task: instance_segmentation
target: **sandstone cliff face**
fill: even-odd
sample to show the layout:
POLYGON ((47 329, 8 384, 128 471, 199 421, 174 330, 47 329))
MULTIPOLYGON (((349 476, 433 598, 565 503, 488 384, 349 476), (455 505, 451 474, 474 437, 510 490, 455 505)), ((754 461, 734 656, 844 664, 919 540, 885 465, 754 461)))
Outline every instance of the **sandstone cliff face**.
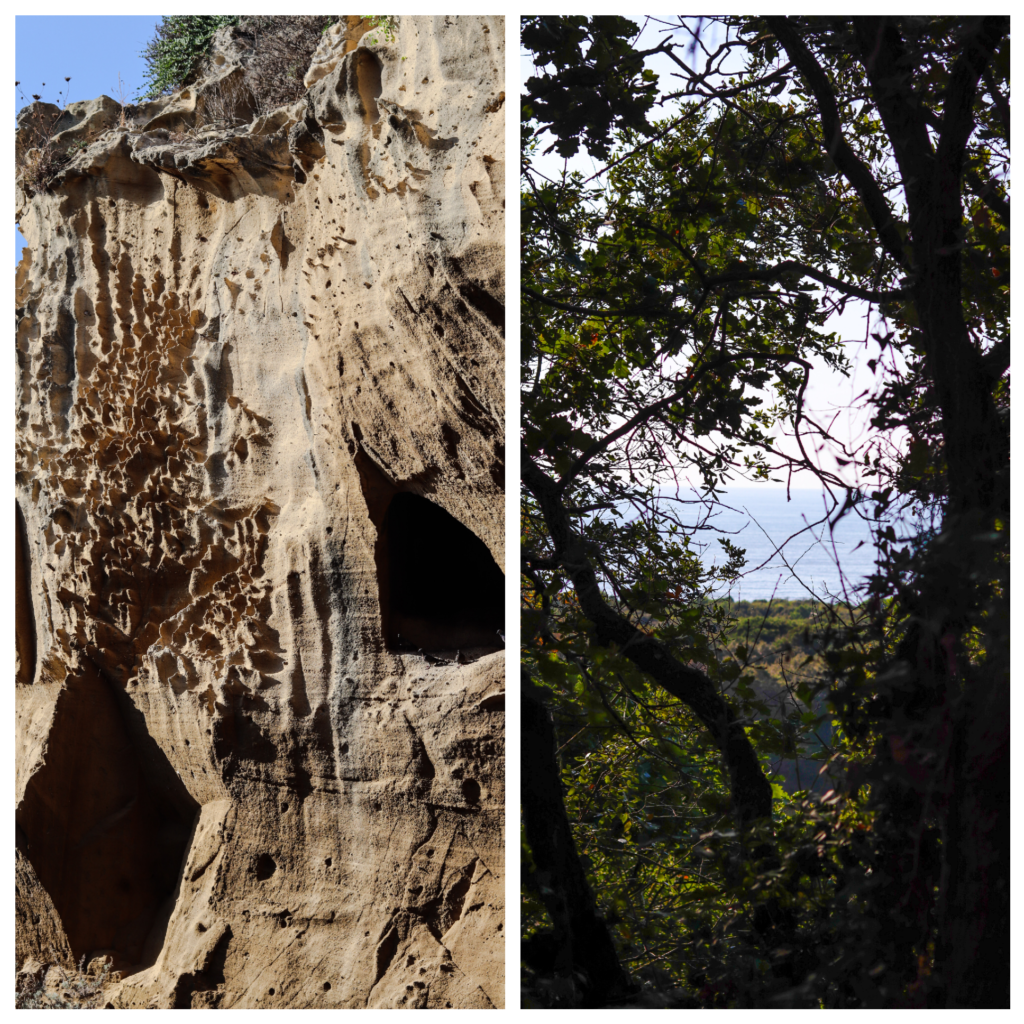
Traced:
POLYGON ((391 42, 352 18, 327 36, 306 79, 307 99, 239 125, 194 129, 213 86, 226 96, 239 73, 229 32, 208 79, 144 109, 139 127, 107 129, 118 108, 106 99, 71 106, 64 138, 88 143, 44 193, 19 188, 17 214, 27 245, 17 276, 17 960, 111 956, 124 978, 111 1001, 125 1007, 487 1007, 504 1005, 504 725, 503 577, 504 27, 500 17, 403 17, 391 42))

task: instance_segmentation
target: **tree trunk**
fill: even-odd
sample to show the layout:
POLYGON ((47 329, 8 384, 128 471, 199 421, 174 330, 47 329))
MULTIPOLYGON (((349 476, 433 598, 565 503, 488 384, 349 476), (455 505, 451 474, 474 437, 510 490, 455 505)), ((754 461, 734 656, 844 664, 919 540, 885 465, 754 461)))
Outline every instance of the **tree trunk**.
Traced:
MULTIPOLYGON (((927 369, 941 413, 948 490, 942 530, 965 539, 992 529, 994 520, 1009 517, 1009 435, 994 403, 991 375, 965 324, 962 288, 963 232, 962 194, 966 147, 974 126, 974 106, 979 79, 1009 31, 1009 18, 994 16, 966 20, 958 54, 953 58, 936 142, 928 134, 924 107, 915 93, 910 58, 897 20, 885 17, 853 18, 861 60, 905 185, 913 258, 893 243, 891 219, 878 201, 877 186, 840 137, 833 89, 790 18, 769 19, 770 25, 817 97, 826 147, 837 147, 836 164, 858 191, 874 221, 880 244, 910 272, 927 369)), ((937 1001, 945 1007, 1009 1007, 1009 675, 995 658, 967 676, 963 697, 952 677, 943 685, 954 712, 954 738, 944 779, 949 797, 943 815, 943 867, 936 942, 937 1001)), ((913 582, 921 600, 915 618, 953 636, 970 618, 978 590, 969 578, 939 578, 929 571, 913 582)), ((904 860, 918 865, 918 849, 890 850, 893 899, 902 879, 893 867, 904 860)), ((890 938, 904 955, 914 949, 912 920, 902 931, 896 920, 890 938)), ((1009 638, 987 629, 983 642, 987 650, 1008 649, 1009 638)), ((912 730, 903 739, 913 744, 912 730)))
POLYGON ((606 922, 598 915, 595 900, 578 857, 564 803, 560 773, 558 768, 554 728, 540 690, 524 671, 521 684, 522 729, 521 750, 522 809, 525 832, 536 870, 533 883, 551 918, 557 952, 550 968, 553 975, 582 976, 580 1006, 601 1006, 630 989, 630 978, 620 964, 606 922))
POLYGON ((990 681, 977 680, 965 698, 966 709, 956 733, 950 767, 954 784, 947 820, 939 932, 935 967, 942 973, 945 990, 943 1004, 946 1008, 1010 1009, 1010 710, 1008 673, 995 672, 990 681))

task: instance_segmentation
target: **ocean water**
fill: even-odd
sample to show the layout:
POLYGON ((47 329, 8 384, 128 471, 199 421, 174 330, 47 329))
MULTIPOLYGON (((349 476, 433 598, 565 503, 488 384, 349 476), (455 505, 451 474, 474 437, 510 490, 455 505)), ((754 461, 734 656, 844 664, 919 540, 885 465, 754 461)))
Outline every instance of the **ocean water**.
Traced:
MULTIPOLYGON (((724 564, 726 555, 716 538, 722 536, 746 551, 747 561, 743 576, 716 592, 718 596, 730 596, 735 600, 755 600, 772 598, 799 599, 844 595, 854 597, 856 589, 874 569, 875 549, 869 524, 851 511, 846 514, 830 533, 827 522, 799 533, 825 516, 826 505, 820 492, 808 490, 792 490, 788 502, 785 488, 735 488, 721 496, 725 505, 708 522, 716 528, 699 531, 691 541, 704 545, 704 564, 724 564)), ((679 515, 685 523, 686 512, 679 515)))

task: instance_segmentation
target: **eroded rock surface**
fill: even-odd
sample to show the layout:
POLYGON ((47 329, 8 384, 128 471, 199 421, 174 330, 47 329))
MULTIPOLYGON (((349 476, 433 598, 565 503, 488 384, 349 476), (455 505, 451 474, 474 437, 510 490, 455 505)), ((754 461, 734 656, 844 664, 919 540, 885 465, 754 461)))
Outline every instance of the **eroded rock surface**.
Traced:
POLYGON ((112 1000, 123 1007, 501 1007, 504 990, 503 708, 504 422, 504 31, 501 17, 402 17, 392 41, 351 17, 326 36, 306 79, 306 99, 240 123, 202 122, 205 98, 239 73, 229 32, 206 80, 141 110, 133 127, 111 126, 119 110, 106 98, 70 107, 62 139, 86 143, 45 192, 19 187, 17 216, 27 244, 17 275, 17 963, 109 955, 124 978, 112 1000))

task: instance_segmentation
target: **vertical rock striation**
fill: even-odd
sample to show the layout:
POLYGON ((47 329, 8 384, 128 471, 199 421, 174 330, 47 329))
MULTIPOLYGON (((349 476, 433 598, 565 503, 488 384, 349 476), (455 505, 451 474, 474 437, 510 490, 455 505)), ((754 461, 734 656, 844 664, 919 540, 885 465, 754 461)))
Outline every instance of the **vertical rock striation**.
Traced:
POLYGON ((54 144, 85 143, 44 191, 19 183, 17 217, 27 244, 17 275, 17 957, 111 956, 123 979, 112 1001, 125 1007, 487 1007, 504 1005, 503 709, 504 421, 504 31, 501 17, 403 17, 391 39, 351 17, 325 35, 297 104, 257 115, 241 101, 238 32, 224 31, 207 77, 143 109, 138 127, 114 127, 118 110, 107 98, 71 106, 54 144), (215 96, 238 117, 211 119, 215 96))

